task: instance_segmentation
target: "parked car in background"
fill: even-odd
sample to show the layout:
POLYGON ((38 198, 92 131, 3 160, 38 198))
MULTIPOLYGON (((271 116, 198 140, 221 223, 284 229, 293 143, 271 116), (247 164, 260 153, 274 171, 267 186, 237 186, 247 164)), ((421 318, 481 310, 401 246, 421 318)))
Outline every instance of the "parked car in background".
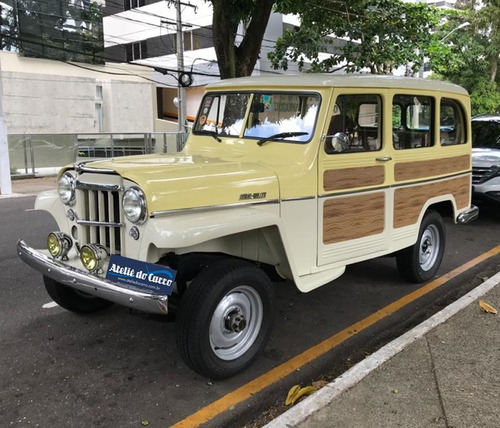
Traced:
POLYGON ((500 115, 493 115, 485 114, 472 117, 472 158, 473 174, 472 178, 473 192, 473 198, 477 200, 486 200, 500 203, 500 115))

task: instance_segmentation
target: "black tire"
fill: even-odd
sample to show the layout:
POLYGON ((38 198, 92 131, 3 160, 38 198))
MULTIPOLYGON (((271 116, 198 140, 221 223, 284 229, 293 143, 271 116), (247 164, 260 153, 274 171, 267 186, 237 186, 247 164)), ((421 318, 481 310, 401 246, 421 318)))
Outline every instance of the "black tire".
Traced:
POLYGON ((433 278, 439 269, 444 253, 446 237, 444 223, 440 214, 434 211, 430 211, 425 214, 421 224, 417 241, 414 245, 400 251, 396 255, 397 267, 400 274, 406 281, 418 283, 425 282, 433 278))
POLYGON ((262 270, 247 262, 231 259, 225 259, 214 263, 204 270, 191 282, 182 298, 176 320, 176 339, 179 352, 186 364, 196 372, 210 379, 217 380, 228 378, 243 370, 253 362, 265 346, 271 332, 275 314, 275 296, 272 284, 268 277, 262 270))
POLYGON ((82 314, 97 312, 105 309, 112 305, 112 302, 73 289, 57 282, 49 277, 43 276, 45 287, 50 297, 60 306, 69 311, 82 314))

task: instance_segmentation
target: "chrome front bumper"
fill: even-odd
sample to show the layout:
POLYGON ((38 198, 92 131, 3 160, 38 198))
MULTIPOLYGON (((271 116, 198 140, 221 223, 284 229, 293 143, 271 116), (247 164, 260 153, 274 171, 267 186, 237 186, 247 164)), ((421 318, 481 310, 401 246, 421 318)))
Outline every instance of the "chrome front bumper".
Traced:
POLYGON ((103 279, 97 276, 70 266, 66 265, 60 261, 46 255, 39 251, 27 246, 23 240, 19 240, 17 246, 17 251, 20 258, 27 264, 41 273, 66 286, 121 305, 148 313, 164 314, 168 314, 168 296, 126 287, 120 284, 103 279))
POLYGON ((478 217, 479 213, 479 209, 477 206, 471 205, 471 206, 468 210, 461 213, 457 216, 457 222, 460 224, 465 224, 470 222, 474 220, 478 217))

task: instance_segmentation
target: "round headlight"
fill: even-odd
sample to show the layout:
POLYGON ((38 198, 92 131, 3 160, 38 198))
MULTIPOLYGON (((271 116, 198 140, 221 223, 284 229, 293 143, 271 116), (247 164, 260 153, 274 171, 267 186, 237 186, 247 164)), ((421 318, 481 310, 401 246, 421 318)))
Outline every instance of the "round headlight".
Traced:
POLYGON ((60 200, 66 205, 73 205, 75 201, 75 181, 74 176, 67 172, 60 177, 58 184, 58 192, 60 200))
POLYGON ((142 190, 137 187, 131 187, 125 191, 123 196, 122 203, 123 208, 125 216, 130 222, 135 223, 141 224, 146 220, 147 214, 146 199, 144 194, 142 190))

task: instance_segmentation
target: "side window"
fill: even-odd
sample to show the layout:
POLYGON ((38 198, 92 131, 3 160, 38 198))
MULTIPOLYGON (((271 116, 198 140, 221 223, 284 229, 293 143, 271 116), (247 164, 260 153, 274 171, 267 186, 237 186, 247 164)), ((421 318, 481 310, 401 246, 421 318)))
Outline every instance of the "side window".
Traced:
POLYGON ((440 104, 440 142, 442 146, 464 144, 466 135, 465 128, 464 112, 460 105, 454 100, 443 98, 440 104))
POLYGON ((334 154, 350 152, 355 152, 376 151, 381 149, 381 112, 382 110, 381 99, 378 95, 340 95, 337 99, 333 110, 325 142, 325 151, 329 154, 334 154))
POLYGON ((393 100, 393 116, 392 120, 393 128, 393 144, 396 149, 409 149, 425 147, 431 147, 434 143, 433 128, 434 101, 432 97, 409 95, 396 95, 393 100))

